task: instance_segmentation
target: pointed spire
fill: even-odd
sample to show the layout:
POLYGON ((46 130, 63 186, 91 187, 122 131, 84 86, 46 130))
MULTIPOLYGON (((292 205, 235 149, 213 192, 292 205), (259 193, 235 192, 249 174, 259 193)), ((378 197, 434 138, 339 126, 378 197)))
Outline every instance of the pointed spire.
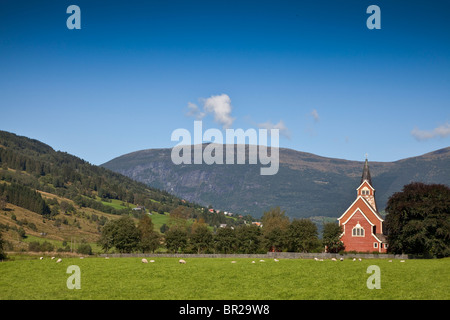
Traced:
POLYGON ((366 180, 368 181, 371 186, 372 184, 371 177, 369 169, 368 161, 367 157, 366 157, 361 180, 361 185, 365 179, 366 180))

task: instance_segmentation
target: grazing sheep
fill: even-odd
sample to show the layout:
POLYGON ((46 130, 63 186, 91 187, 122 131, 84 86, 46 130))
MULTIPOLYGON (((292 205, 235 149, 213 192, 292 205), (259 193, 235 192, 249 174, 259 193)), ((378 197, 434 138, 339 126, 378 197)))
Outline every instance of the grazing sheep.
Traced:
POLYGON ((109 259, 109 257, 105 257, 105 259, 109 259))
POLYGON ((341 256, 340 261, 344 261, 344 260, 341 256))
POLYGON ((392 262, 392 260, 387 261, 390 262, 392 262))
POLYGON ((356 261, 356 257, 355 259, 354 257, 352 261, 356 261))
POLYGON ((319 261, 319 260, 316 256, 314 259, 315 261, 319 261))
POLYGON ((264 260, 260 260, 259 262, 266 262, 264 260))
POLYGON ((362 259, 360 258, 357 260, 362 261, 362 259))
POLYGON ((150 260, 150 264, 151 263, 155 262, 155 260, 150 260))
POLYGON ((179 262, 181 264, 186 264, 186 261, 182 259, 180 259, 179 262))
POLYGON ((43 260, 43 257, 40 257, 40 260, 43 260))
POLYGON ((60 263, 62 260, 60 257, 56 262, 56 263, 60 263))
POLYGON ((144 258, 140 261, 143 263, 148 263, 147 259, 144 258))
POLYGON ((55 259, 55 257, 51 257, 51 260, 55 259))
POLYGON ((279 260, 278 259, 274 259, 275 262, 279 262, 279 260))
POLYGON ((252 264, 256 263, 254 262, 256 261, 252 261, 252 264))
POLYGON ((232 264, 236 263, 236 261, 231 261, 232 264))
POLYGON ((332 258, 331 260, 333 261, 337 261, 336 258, 332 258))
POLYGON ((400 260, 400 262, 405 262, 405 260, 400 260))

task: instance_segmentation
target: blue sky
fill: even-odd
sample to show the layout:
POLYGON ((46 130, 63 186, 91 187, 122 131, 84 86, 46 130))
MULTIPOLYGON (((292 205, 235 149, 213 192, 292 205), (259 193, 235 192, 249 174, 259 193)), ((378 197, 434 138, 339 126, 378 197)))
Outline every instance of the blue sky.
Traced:
POLYGON ((230 128, 254 129, 276 125, 281 129, 280 146, 323 156, 362 161, 367 152, 371 161, 393 161, 450 146, 450 5, 444 1, 262 1, 80 1, 7 1, 0 2, 0 129, 40 140, 59 150, 68 152, 97 165, 123 154, 143 149, 172 147, 171 134, 177 127, 192 131, 195 117, 187 115, 196 108, 197 116, 202 113, 203 127, 224 129, 224 122, 214 116, 221 105, 209 113, 204 110, 205 101, 214 96, 227 97, 230 109, 224 115, 230 128), (366 26, 367 6, 377 4, 381 10, 381 30, 369 30, 366 26), (81 30, 68 30, 66 8, 73 3, 81 8, 81 30))

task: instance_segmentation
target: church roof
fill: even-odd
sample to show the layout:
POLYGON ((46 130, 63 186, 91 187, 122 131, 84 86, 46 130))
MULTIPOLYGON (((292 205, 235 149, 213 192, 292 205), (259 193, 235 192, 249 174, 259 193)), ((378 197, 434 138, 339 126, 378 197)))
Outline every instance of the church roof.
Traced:
POLYGON ((361 179, 361 184, 366 180, 368 181, 371 186, 372 184, 371 177, 369 167, 367 157, 365 161, 365 162, 361 179))

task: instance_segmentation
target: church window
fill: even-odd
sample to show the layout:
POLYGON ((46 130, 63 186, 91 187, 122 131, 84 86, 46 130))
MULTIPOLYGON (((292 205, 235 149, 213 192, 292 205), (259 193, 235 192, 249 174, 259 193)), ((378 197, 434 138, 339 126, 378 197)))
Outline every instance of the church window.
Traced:
POLYGON ((374 242, 374 248, 378 248, 378 243, 376 242, 374 242))
POLYGON ((360 237, 364 237, 364 230, 359 223, 352 229, 352 236, 360 237))

